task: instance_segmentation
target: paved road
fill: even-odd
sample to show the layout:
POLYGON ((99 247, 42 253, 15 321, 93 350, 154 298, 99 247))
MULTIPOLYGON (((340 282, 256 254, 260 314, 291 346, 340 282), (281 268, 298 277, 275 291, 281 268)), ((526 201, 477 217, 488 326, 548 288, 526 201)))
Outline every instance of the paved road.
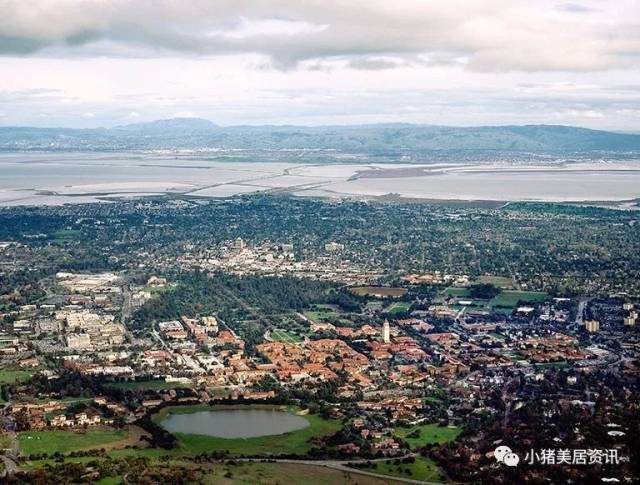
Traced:
POLYGON ((584 315, 586 307, 589 302, 595 298, 591 297, 587 297, 579 299, 578 304, 575 321, 576 325, 580 327, 584 326, 584 315))
POLYGON ((17 462, 17 458, 19 454, 18 444, 17 439, 17 434, 13 431, 7 431, 11 441, 11 447, 7 453, 0 456, 5 466, 5 470, 2 476, 4 476, 7 474, 12 474, 21 470, 17 462))
POLYGON ((579 300, 578 305, 576 313, 575 323, 579 326, 583 326, 584 316, 584 312, 586 305, 587 301, 585 300, 579 300))
MULTIPOLYGON (((324 467, 349 473, 363 475, 372 477, 387 481, 391 483, 402 483, 424 485, 441 485, 441 482, 429 482, 400 477, 394 477, 347 466, 348 463, 360 463, 389 461, 390 458, 380 458, 368 460, 358 459, 344 461, 332 460, 305 460, 283 459, 269 459, 270 462, 293 464, 298 464, 324 467)), ((240 462, 264 462, 265 458, 241 458, 233 460, 240 462)), ((409 454, 399 457, 391 458, 391 460, 415 456, 415 454, 409 454)))
POLYGON ((159 342, 163 348, 165 350, 171 353, 173 352, 171 348, 169 348, 165 341, 164 341, 160 335, 155 329, 156 328, 152 328, 151 332, 150 332, 159 342))
POLYGON ((7 456, 3 455, 0 458, 4 464, 4 470, 0 476, 0 477, 4 477, 8 474, 12 474, 16 473, 20 470, 16 462, 12 459, 7 456))

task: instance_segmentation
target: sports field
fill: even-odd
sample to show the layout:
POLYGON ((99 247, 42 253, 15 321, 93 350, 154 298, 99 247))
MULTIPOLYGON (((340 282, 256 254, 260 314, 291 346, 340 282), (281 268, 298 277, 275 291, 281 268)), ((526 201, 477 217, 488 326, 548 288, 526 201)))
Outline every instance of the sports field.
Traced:
POLYGON ((344 318, 342 313, 336 310, 336 308, 330 305, 323 305, 315 305, 310 309, 304 311, 304 315, 312 322, 320 323, 323 322, 334 322, 348 324, 352 322, 344 318))
POLYGON ((295 334, 282 329, 275 329, 270 332, 270 337, 275 341, 279 341, 289 343, 297 343, 302 341, 302 338, 295 334))
POLYGON ((409 428, 399 427, 395 428, 394 434, 407 442, 412 449, 420 448, 428 444, 441 444, 455 440, 462 431, 460 427, 439 426, 438 424, 432 423, 433 424, 420 425, 409 428))
POLYGON ((355 287, 351 289, 351 292, 359 296, 391 297, 398 297, 404 295, 408 290, 404 288, 389 287, 377 286, 365 286, 363 287, 355 287))
POLYGON ((505 290, 500 293, 489 302, 492 308, 500 307, 509 308, 515 308, 519 302, 531 303, 543 301, 548 297, 547 292, 521 291, 513 291, 505 290))
POLYGON ((139 381, 128 381, 108 383, 106 386, 114 389, 125 390, 158 390, 182 388, 188 388, 192 385, 179 382, 167 382, 162 379, 155 379, 157 380, 139 381))
MULTIPOLYGON (((473 299, 470 307, 481 310, 511 313, 521 303, 532 303, 544 301, 549 295, 545 292, 510 290, 503 290, 490 300, 473 299)), ((471 299, 469 288, 449 287, 443 291, 444 295, 449 297, 471 299)))
POLYGON ((411 306, 411 302, 394 302, 385 309, 385 312, 391 314, 399 314, 408 312, 411 306))
POLYGON ((123 430, 109 429, 111 430, 93 430, 82 432, 77 432, 57 430, 49 431, 27 431, 18 433, 18 442, 20 451, 22 455, 41 454, 43 453, 50 454, 57 452, 64 453, 93 448, 98 448, 102 445, 116 441, 124 440, 127 436, 127 432, 123 430))
POLYGON ((499 276, 480 276, 473 283, 491 284, 497 287, 504 289, 509 289, 513 290, 517 288, 516 284, 512 278, 499 276))
POLYGON ((13 384, 20 381, 20 382, 28 380, 34 373, 33 371, 21 369, 0 369, 0 385, 5 384, 13 384))

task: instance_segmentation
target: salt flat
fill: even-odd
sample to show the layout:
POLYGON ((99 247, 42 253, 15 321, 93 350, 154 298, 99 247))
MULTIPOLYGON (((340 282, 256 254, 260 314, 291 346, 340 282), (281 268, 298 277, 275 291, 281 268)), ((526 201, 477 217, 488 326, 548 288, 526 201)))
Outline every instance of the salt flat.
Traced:
POLYGON ((401 198, 461 200, 534 201, 625 201, 640 198, 640 161, 589 161, 536 164, 482 162, 423 164, 382 164, 378 163, 300 164, 277 162, 218 161, 192 154, 188 157, 134 152, 113 154, 95 153, 54 153, 0 154, 0 206, 78 203, 167 193, 216 198, 266 191, 288 191, 299 196, 372 198, 391 195, 401 198))

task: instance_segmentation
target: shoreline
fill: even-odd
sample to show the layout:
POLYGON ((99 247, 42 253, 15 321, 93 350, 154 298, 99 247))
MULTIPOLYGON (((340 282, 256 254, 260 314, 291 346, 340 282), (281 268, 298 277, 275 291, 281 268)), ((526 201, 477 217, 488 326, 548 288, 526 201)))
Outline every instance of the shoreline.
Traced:
POLYGON ((286 196, 295 198, 328 201, 344 200, 386 203, 409 204, 418 204, 497 209, 516 203, 531 204, 550 204, 598 207, 625 210, 640 210, 640 197, 619 199, 592 199, 570 200, 558 198, 523 199, 490 199, 466 197, 445 197, 441 198, 421 197, 396 193, 391 193, 379 195, 361 194, 335 193, 328 191, 324 194, 305 194, 305 190, 290 190, 286 188, 269 189, 222 196, 209 196, 178 192, 172 193, 124 194, 102 193, 58 195, 54 194, 25 195, 17 199, 0 200, 0 209, 8 209, 22 207, 58 207, 70 205, 95 204, 153 200, 214 201, 231 200, 244 197, 273 196, 286 196), (42 199, 37 202, 30 202, 34 199, 42 199))

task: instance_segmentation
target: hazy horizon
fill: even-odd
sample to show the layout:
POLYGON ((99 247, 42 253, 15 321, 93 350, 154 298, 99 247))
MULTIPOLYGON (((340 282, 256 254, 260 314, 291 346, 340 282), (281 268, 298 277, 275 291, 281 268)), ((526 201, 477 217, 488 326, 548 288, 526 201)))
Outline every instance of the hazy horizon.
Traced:
POLYGON ((261 123, 257 121, 253 123, 222 124, 211 119, 200 117, 163 117, 159 118, 142 119, 126 123, 109 125, 89 126, 35 125, 4 125, 0 124, 0 128, 25 128, 48 129, 110 129, 147 124, 157 122, 162 122, 178 120, 201 120, 211 122, 216 128, 259 127, 291 127, 310 128, 335 127, 384 126, 396 126, 406 125, 411 126, 465 128, 489 128, 537 126, 554 126, 612 132, 627 134, 640 134, 640 131, 632 130, 596 128, 572 124, 552 123, 527 123, 495 124, 489 123, 467 124, 446 124, 411 122, 379 122, 357 123, 353 122, 337 123, 321 123, 317 124, 291 123, 261 123))

